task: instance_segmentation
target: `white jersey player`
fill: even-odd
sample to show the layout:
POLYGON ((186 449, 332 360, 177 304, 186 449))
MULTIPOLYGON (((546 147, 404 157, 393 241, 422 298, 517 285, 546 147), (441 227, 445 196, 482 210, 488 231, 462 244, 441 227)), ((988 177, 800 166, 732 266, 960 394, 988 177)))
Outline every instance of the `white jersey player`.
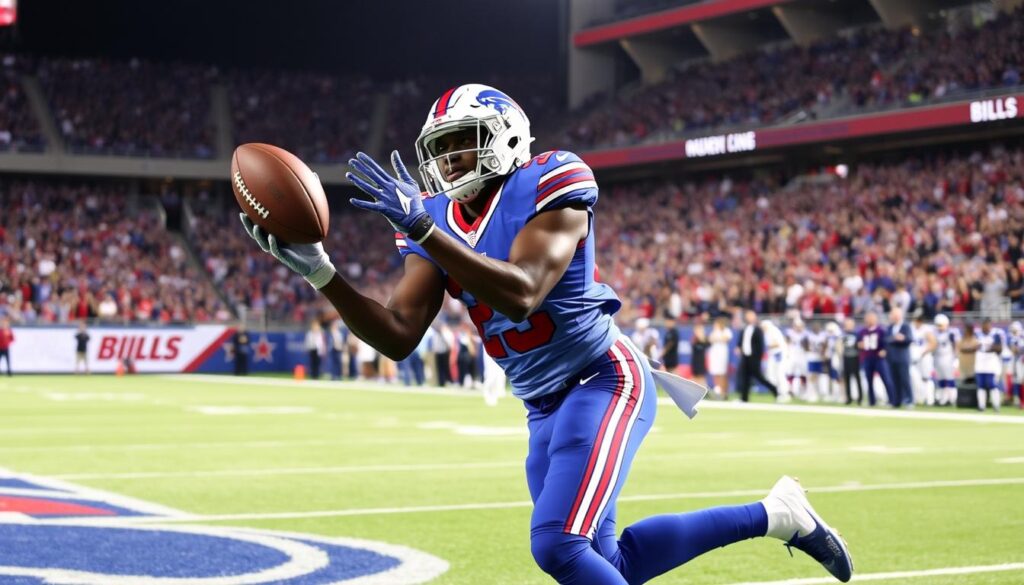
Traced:
POLYGON ((913 320, 911 329, 912 341, 910 348, 911 362, 911 384, 915 403, 920 404, 933 405, 935 401, 934 368, 934 355, 936 340, 933 327, 923 322, 922 318, 918 316, 913 320))
POLYGON ((787 344, 785 335, 771 320, 763 320, 760 325, 764 334, 767 358, 765 370, 766 378, 778 388, 778 402, 784 402, 790 401, 789 386, 786 379, 787 367, 787 344))
POLYGON ((1014 321, 1009 328, 1009 336, 1008 343, 1012 358, 1010 370, 1010 392, 1012 396, 1013 403, 1019 407, 1024 409, 1024 325, 1019 321, 1014 321))
POLYGON ((933 362, 938 389, 937 401, 939 405, 955 405, 957 388, 955 374, 957 367, 957 359, 961 334, 959 330, 951 327, 949 319, 946 315, 938 314, 934 320, 936 329, 934 333, 936 344, 933 354, 933 362))
POLYGON ((786 330, 786 336, 788 348, 789 367, 787 374, 790 383, 792 395, 800 397, 805 390, 807 384, 808 368, 808 359, 807 352, 809 348, 808 341, 809 332, 805 329, 804 323, 798 317, 793 323, 792 327, 786 330))
POLYGON ((991 400, 993 408, 996 412, 1000 409, 1001 397, 998 381, 1002 367, 1002 360, 1001 356, 1003 347, 1007 345, 1006 340, 1006 333, 1000 329, 992 326, 989 320, 985 319, 976 334, 979 344, 979 348, 976 354, 975 366, 977 385, 978 409, 984 411, 986 394, 991 400))

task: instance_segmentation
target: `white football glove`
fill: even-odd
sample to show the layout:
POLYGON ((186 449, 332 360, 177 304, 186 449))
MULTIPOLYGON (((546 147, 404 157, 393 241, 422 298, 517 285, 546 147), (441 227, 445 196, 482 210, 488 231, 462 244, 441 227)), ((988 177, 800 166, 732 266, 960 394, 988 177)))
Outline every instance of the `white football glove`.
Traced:
POLYGON ((279 245, 274 235, 266 234, 243 213, 239 213, 240 219, 248 235, 254 239, 263 251, 272 255, 283 264, 307 280, 315 289, 321 289, 332 279, 336 271, 321 243, 309 244, 287 244, 279 245))

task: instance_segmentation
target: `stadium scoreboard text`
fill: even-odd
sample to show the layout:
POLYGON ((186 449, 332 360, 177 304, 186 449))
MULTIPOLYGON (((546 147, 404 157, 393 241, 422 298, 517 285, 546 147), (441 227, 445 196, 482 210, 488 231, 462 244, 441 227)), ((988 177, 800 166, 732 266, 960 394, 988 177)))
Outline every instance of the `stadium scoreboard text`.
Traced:
POLYGON ((685 141, 685 150, 687 158, 695 158, 752 151, 756 149, 756 131, 708 136, 685 141))

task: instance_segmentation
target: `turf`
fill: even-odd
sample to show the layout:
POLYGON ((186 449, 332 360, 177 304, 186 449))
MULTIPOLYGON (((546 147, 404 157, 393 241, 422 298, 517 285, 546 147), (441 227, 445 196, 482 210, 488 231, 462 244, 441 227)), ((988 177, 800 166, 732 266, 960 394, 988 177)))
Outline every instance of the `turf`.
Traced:
MULTIPOLYGON (((374 385, 297 384, 281 379, 250 380, 176 377, 25 377, 0 379, 0 468, 45 476, 123 494, 197 514, 210 515, 346 510, 346 515, 305 518, 223 520, 215 523, 371 539, 411 546, 447 560, 452 567, 436 584, 549 583, 531 561, 528 538, 529 511, 522 462, 525 452, 524 410, 512 397, 489 409, 474 393, 389 393, 374 385), (476 504, 509 503, 484 509, 409 511, 395 508, 476 504)), ((642 447, 618 507, 620 527, 644 516, 754 500, 782 474, 800 476, 819 512, 845 534, 861 574, 1024 562, 1024 512, 1020 504, 1024 481, 1002 485, 942 486, 934 482, 1024 478, 1024 425, 960 420, 899 419, 708 407, 692 422, 668 405, 661 405, 655 429, 642 447)), ((761 539, 714 551, 653 582, 663 584, 711 585, 825 576, 821 568, 800 554, 791 559, 779 542, 761 539)), ((1024 571, 888 579, 875 582, 965 585, 1024 583, 1024 571)), ((994 421, 1020 414, 985 415, 994 421)))

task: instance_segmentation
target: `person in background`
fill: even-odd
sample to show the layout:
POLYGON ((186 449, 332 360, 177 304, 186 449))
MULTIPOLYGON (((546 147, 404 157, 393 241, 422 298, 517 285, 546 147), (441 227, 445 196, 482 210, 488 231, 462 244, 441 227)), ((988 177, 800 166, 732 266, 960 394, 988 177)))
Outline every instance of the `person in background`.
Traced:
POLYGON ((643 317, 637 319, 635 323, 635 329, 631 339, 634 345, 646 356, 653 359, 660 359, 660 354, 661 340, 658 331, 654 328, 650 326, 650 319, 643 317))
POLYGON ((826 354, 827 342, 827 337, 819 321, 811 321, 809 328, 804 339, 806 340, 805 352, 807 367, 807 386, 804 390, 803 397, 807 402, 817 402, 819 398, 827 396, 827 387, 829 380, 827 368, 829 358, 826 354))
POLYGON ((904 322, 902 309, 895 307, 890 310, 890 322, 886 329, 886 353, 885 358, 890 370, 890 375, 893 383, 889 395, 891 408, 899 408, 906 406, 913 409, 913 399, 910 368, 910 347, 912 343, 912 334, 910 326, 904 322))
POLYGON ((728 380, 727 376, 729 363, 729 346, 734 333, 729 328, 725 317, 717 317, 714 322, 708 339, 710 346, 708 353, 708 369, 714 381, 714 393, 723 400, 728 399, 728 380))
POLYGON ((0 323, 0 359, 6 359, 7 371, 8 377, 12 376, 12 370, 10 352, 10 347, 14 340, 14 335, 8 319, 3 319, 0 323))
POLYGON ((990 319, 986 318, 982 321, 980 333, 976 333, 979 346, 975 356, 975 372, 977 384, 978 411, 984 411, 986 406, 986 394, 989 398, 993 408, 997 413, 1000 409, 1001 403, 1001 394, 998 382, 999 374, 1002 368, 1001 355, 1003 348, 1006 344, 1005 334, 1001 329, 993 327, 990 319))
POLYGON ((861 362, 867 384, 868 405, 872 407, 876 406, 875 379, 876 374, 880 377, 887 391, 891 388, 892 383, 885 357, 886 353, 885 342, 885 331, 878 323, 878 314, 871 310, 865 316, 865 325, 858 333, 857 347, 861 352, 861 362))
POLYGON ((933 352, 933 363, 938 387, 937 398, 937 404, 941 406, 955 406, 957 389, 955 373, 960 337, 960 331, 950 327, 950 320, 945 314, 939 314, 934 317, 936 346, 933 352))
POLYGON ((450 335, 446 335, 446 326, 442 323, 436 322, 431 328, 435 334, 430 336, 431 341, 430 350, 435 359, 435 365, 437 380, 437 386, 442 387, 446 386, 450 381, 450 371, 449 362, 451 347, 449 339, 450 335))
POLYGON ((81 364, 82 372, 88 375, 90 371, 87 354, 87 348, 90 337, 86 330, 86 322, 81 321, 75 336, 76 344, 76 348, 74 372, 77 374, 81 364))
POLYGON ((710 345, 705 329, 702 318, 699 318, 693 328, 691 339, 691 373, 693 378, 700 383, 707 384, 707 378, 708 374, 707 365, 707 351, 710 345))
POLYGON ((345 343, 344 336, 341 330, 341 323, 340 319, 336 319, 330 322, 328 333, 328 349, 329 365, 328 370, 332 380, 338 380, 342 378, 344 373, 344 357, 345 343))
POLYGON ((1010 368, 1010 392, 1013 403, 1020 408, 1024 409, 1024 325, 1019 321, 1015 321, 1010 325, 1008 340, 1012 357, 1010 368))
POLYGON ((737 374, 737 386, 743 402, 748 402, 750 389, 753 381, 757 381, 767 388, 777 399, 778 391, 775 385, 764 377, 762 370, 762 361, 765 349, 765 339, 756 314, 753 310, 747 310, 744 314, 745 325, 742 331, 736 351, 740 358, 740 362, 737 374))
POLYGON ((664 340, 659 358, 662 363, 665 370, 669 372, 676 373, 679 363, 679 335, 674 318, 668 317, 665 321, 665 329, 664 340))
POLYGON ((428 328, 425 334, 413 352, 398 364, 399 374, 403 384, 407 386, 414 384, 421 387, 425 382, 424 357, 427 352, 433 333, 433 329, 428 328))
POLYGON ((912 321, 912 344, 910 348, 911 358, 911 378, 914 403, 932 406, 935 402, 935 389, 933 377, 934 371, 934 351, 937 344, 932 326, 924 321, 923 313, 917 313, 912 321))
POLYGON ((797 316, 792 319, 792 326, 785 331, 788 350, 788 367, 786 375, 790 386, 791 395, 799 397, 806 392, 808 383, 808 368, 809 334, 801 318, 797 316))
POLYGON ((249 366, 250 338, 244 325, 239 325, 234 334, 232 339, 232 343, 234 364, 234 375, 239 376, 244 376, 248 374, 249 366))
POLYGON ((353 334, 349 334, 346 339, 346 349, 345 353, 347 357, 346 361, 347 365, 347 377, 352 380, 356 380, 360 377, 361 373, 359 362, 359 353, 361 346, 361 342, 357 336, 353 334))
MULTIPOLYGON (((976 335, 974 326, 970 323, 965 323, 962 332, 962 336, 957 346, 959 357, 959 371, 961 382, 976 384, 976 361, 977 353, 980 347, 980 343, 976 335)), ((956 402, 954 399, 954 406, 956 402)))
POLYGON ((845 404, 850 405, 853 400, 853 380, 857 386, 857 404, 861 406, 864 395, 864 390, 860 375, 860 354, 857 344, 856 322, 851 318, 845 318, 843 326, 843 332, 840 339, 840 346, 839 351, 842 357, 843 387, 845 395, 845 404))
POLYGON ((304 346, 307 351, 309 356, 310 372, 310 378, 315 380, 320 377, 320 368, 322 359, 326 352, 326 346, 322 329, 319 321, 312 321, 305 337, 305 342, 304 346))
POLYGON ((766 349, 768 356, 765 369, 766 378, 776 386, 778 393, 777 402, 790 402, 789 389, 785 374, 787 370, 786 357, 786 338, 781 329, 770 320, 766 319, 761 321, 761 327, 764 333, 766 349))

